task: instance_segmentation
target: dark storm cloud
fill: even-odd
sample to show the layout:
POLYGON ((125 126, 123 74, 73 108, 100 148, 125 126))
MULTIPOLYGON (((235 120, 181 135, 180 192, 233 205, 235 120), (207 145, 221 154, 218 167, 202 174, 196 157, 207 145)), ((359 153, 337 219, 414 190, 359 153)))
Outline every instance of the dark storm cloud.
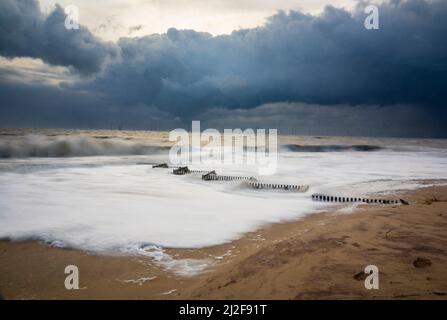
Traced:
POLYGON ((393 1, 379 6, 380 30, 368 30, 364 29, 364 4, 360 4, 354 13, 328 6, 320 17, 293 11, 288 14, 281 12, 270 18, 266 25, 258 28, 236 31, 229 35, 213 37, 209 34, 186 30, 170 29, 166 34, 135 38, 122 39, 118 42, 122 55, 122 60, 109 66, 94 82, 85 85, 99 90, 124 103, 140 102, 154 105, 174 113, 185 115, 194 114, 210 107, 247 108, 270 102, 289 101, 325 104, 387 104, 404 103, 432 105, 442 105, 445 98, 444 84, 447 79, 447 43, 444 38, 447 33, 447 1, 410 0, 406 1, 393 1))
POLYGON ((47 17, 41 13, 37 0, 1 0, 0 5, 0 55, 8 58, 19 57, 28 57, 39 58, 50 64, 72 67, 78 71, 85 74, 99 71, 106 58, 114 53, 113 47, 100 41, 93 36, 90 31, 82 26, 78 29, 66 29, 64 24, 66 16, 62 8, 58 5, 47 17))
POLYGON ((0 78, 0 95, 1 99, 0 112, 0 127, 41 127, 50 128, 54 127, 61 128, 107 128, 116 129, 120 127, 127 129, 170 129, 180 126, 177 122, 172 120, 169 115, 155 108, 145 105, 129 105, 125 106, 113 104, 102 97, 90 92, 81 92, 73 90, 66 86, 54 86, 44 83, 32 82, 27 84, 19 82, 6 82, 0 78))
POLYGON ((445 126, 446 112, 442 112, 434 107, 424 107, 398 104, 385 106, 371 105, 354 106, 346 105, 323 105, 296 103, 275 103, 266 104, 250 109, 236 109, 230 110, 221 108, 208 110, 200 116, 202 128, 216 128, 221 131, 230 124, 234 128, 279 128, 279 132, 288 134, 329 135, 380 136, 394 136, 445 137, 445 126))
MULTIPOLYGON (((365 30, 364 25, 366 3, 361 2, 353 12, 328 6, 320 16, 314 16, 295 11, 279 13, 269 18, 267 23, 261 27, 236 31, 229 35, 214 37, 207 33, 190 30, 169 29, 166 34, 158 34, 137 38, 122 38, 114 45, 105 44, 93 37, 87 29, 67 30, 63 27, 64 13, 59 6, 46 18, 39 11, 34 0, 5 1, 0 4, 0 54, 7 57, 26 56, 40 58, 48 63, 73 67, 83 73, 94 74, 57 89, 42 86, 39 90, 48 90, 48 94, 33 95, 34 99, 14 99, 14 105, 18 105, 17 100, 34 107, 26 107, 31 117, 60 90, 70 97, 70 108, 64 123, 69 123, 75 113, 81 119, 91 118, 102 119, 109 108, 119 108, 123 114, 142 115, 131 110, 135 107, 160 110, 163 115, 179 116, 185 120, 199 118, 209 110, 218 108, 228 110, 254 109, 260 105, 271 104, 273 109, 280 102, 301 103, 301 106, 322 105, 338 108, 342 106, 357 106, 347 111, 354 113, 366 105, 379 107, 367 109, 374 111, 377 117, 392 115, 396 121, 402 120, 410 132, 417 123, 405 120, 417 118, 402 113, 420 114, 424 110, 433 114, 437 109, 438 119, 446 120, 444 87, 447 80, 447 0, 420 0, 392 1, 379 5, 380 30, 365 30), (389 113, 379 106, 399 105, 399 112, 389 113), (76 108, 77 98, 81 107, 76 108)), ((16 93, 0 89, 0 98, 5 99, 16 93)), ((339 127, 344 129, 343 117, 339 117, 339 127)), ((427 117, 428 123, 437 117, 427 117)), ((65 108, 63 103, 58 111, 65 108)), ((366 122, 369 117, 361 117, 366 122)))

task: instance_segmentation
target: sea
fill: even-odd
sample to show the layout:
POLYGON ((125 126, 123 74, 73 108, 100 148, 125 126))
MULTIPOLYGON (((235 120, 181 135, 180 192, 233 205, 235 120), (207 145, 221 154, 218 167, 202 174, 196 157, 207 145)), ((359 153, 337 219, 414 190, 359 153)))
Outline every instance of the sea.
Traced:
MULTIPOLYGON (((193 165, 190 169, 207 171, 216 170, 217 174, 247 176, 266 183, 309 185, 307 192, 293 192, 289 190, 258 190, 250 188, 244 181, 202 181, 201 174, 173 175, 173 168, 153 168, 154 163, 169 163, 169 151, 172 145, 168 132, 101 130, 45 129, 0 129, 0 238, 14 241, 33 240, 42 241, 52 246, 82 250, 100 254, 144 255, 182 275, 191 275, 206 269, 208 262, 191 259, 179 261, 165 253, 167 248, 201 248, 226 243, 267 225, 291 221, 325 210, 338 204, 312 201, 311 195, 317 193, 350 197, 378 197, 394 200, 398 192, 433 185, 445 185, 447 181, 447 139, 415 139, 311 136, 279 136, 276 173, 260 177, 256 166, 227 164, 193 165)), ((350 204, 343 207, 354 208, 357 204, 350 204)), ((256 151, 247 149, 247 153, 256 151)))

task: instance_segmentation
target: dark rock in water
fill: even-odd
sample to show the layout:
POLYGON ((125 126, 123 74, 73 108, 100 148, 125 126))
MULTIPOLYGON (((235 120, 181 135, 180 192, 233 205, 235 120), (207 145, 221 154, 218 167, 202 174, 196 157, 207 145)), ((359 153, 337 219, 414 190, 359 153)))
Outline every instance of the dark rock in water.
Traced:
POLYGON ((167 163, 163 163, 161 164, 153 165, 152 168, 168 168, 168 164, 167 163))
POLYGON ((418 257, 417 259, 413 261, 413 266, 417 268, 423 268, 431 266, 432 264, 431 260, 430 260, 426 258, 422 258, 418 257))
POLYGON ((202 176, 202 180, 215 180, 217 177, 216 171, 214 170, 212 171, 211 171, 203 175, 202 176))
POLYGON ((178 168, 173 170, 173 174, 178 175, 183 175, 189 173, 190 171, 188 167, 180 167, 178 168))

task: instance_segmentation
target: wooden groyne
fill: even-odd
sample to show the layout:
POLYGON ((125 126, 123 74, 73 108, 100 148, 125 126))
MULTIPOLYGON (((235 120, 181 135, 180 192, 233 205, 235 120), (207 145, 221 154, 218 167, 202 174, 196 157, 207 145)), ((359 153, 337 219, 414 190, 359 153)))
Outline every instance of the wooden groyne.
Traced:
POLYGON ((401 199, 397 200, 393 199, 384 199, 355 197, 351 197, 333 196, 322 194, 313 194, 312 196, 312 200, 317 201, 327 202, 348 203, 356 203, 379 204, 408 204, 405 200, 401 199))
POLYGON ((256 189, 270 189, 281 190, 290 191, 301 192, 305 192, 309 189, 309 185, 304 185, 284 184, 269 183, 255 182, 248 182, 248 184, 251 188, 256 189))
MULTIPOLYGON (((200 170, 190 170, 187 166, 179 167, 174 167, 170 166, 166 163, 159 164, 156 164, 151 167, 156 168, 173 168, 173 174, 177 175, 196 174, 200 174, 203 181, 244 181, 250 187, 254 189, 281 190, 296 192, 304 192, 308 191, 309 185, 282 184, 278 183, 267 183, 258 181, 255 177, 249 176, 227 175, 218 175, 215 170, 210 171, 200 170)), ((339 203, 354 203, 377 204, 401 204, 408 205, 409 203, 402 199, 391 199, 371 198, 357 197, 335 196, 323 194, 312 194, 312 200, 315 201, 339 203)))
POLYGON ((178 175, 183 175, 191 173, 191 172, 187 166, 183 167, 179 167, 173 170, 173 174, 178 175))
POLYGON ((209 181, 240 181, 245 180, 256 181, 256 178, 252 177, 244 176, 239 176, 221 175, 217 175, 217 174, 214 170, 202 175, 202 180, 209 181))
POLYGON ((157 164, 152 166, 152 168, 169 168, 168 164, 167 163, 163 163, 161 164, 157 164))
POLYGON ((209 170, 190 170, 189 174, 190 173, 199 174, 205 174, 209 172, 209 170))
POLYGON ((211 171, 206 174, 202 175, 202 180, 209 181, 246 181, 248 186, 254 189, 271 189, 291 191, 300 192, 304 192, 308 190, 310 186, 304 185, 283 184, 271 183, 266 183, 258 182, 256 178, 252 177, 244 176, 238 176, 218 175, 215 171, 211 171))

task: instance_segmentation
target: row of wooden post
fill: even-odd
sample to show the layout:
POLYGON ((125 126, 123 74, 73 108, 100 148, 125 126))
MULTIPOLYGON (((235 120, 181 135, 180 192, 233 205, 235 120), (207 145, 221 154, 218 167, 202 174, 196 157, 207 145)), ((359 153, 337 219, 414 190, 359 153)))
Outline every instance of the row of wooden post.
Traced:
POLYGON ((401 202, 397 200, 381 199, 371 199, 367 198, 351 197, 347 197, 333 196, 318 194, 312 194, 312 199, 316 201, 331 202, 343 202, 341 203, 352 202, 372 203, 381 204, 397 204, 401 202))
POLYGON ((303 191, 307 191, 309 187, 306 185, 298 185, 278 184, 271 184, 255 182, 256 183, 250 182, 249 183, 250 187, 257 189, 279 189, 288 190, 303 191))
MULTIPOLYGON (((189 170, 189 167, 175 167, 173 173, 177 175, 182 175, 190 173, 206 173, 202 175, 202 180, 211 181, 209 180, 220 181, 249 180, 249 186, 256 189, 271 189, 294 190, 304 192, 308 190, 309 186, 305 185, 272 184, 257 182, 256 178, 252 177, 238 176, 227 176, 217 175, 215 171, 189 170)), ((372 204, 400 204, 398 203, 409 204, 403 200, 377 199, 373 199, 356 197, 350 197, 332 196, 321 194, 312 194, 312 200, 316 201, 345 203, 350 202, 358 202, 372 204)), ((169 168, 168 164, 164 163, 162 164, 153 165, 153 168, 169 168)))

